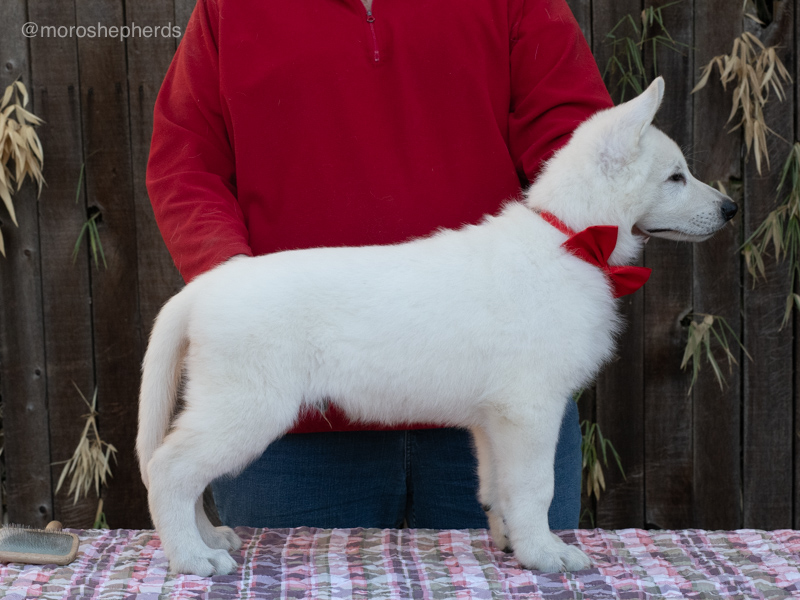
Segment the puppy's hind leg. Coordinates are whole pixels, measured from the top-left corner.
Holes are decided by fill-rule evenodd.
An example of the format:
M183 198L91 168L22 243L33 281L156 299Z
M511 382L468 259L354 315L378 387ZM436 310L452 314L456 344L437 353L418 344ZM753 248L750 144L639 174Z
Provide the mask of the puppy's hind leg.
M490 533L493 541L496 546L506 552L512 552L506 533L502 507L504 502L497 484L494 452L491 446L491 441L483 427L474 425L471 429L478 465L479 488L478 493L478 499L487 517Z
M175 427L155 453L147 467L150 483L148 498L152 517L172 572L209 576L213 574L228 574L237 568L237 564L227 551L227 547L212 549L206 543L198 527L196 503L206 485L215 478L242 469L263 452L267 445L286 431L296 418L299 402L292 408L269 401L266 407L257 401L249 402L220 393L214 398L202 398L190 387L187 391L187 406L176 422Z

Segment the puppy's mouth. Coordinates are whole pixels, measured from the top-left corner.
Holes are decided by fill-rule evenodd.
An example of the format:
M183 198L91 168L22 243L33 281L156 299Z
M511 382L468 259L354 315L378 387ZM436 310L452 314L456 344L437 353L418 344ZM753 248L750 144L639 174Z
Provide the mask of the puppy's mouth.
M652 229L647 230L635 224L632 229L632 234L641 236L645 238L645 243L651 237L655 237L678 241L691 242L700 242L709 239L714 233L703 235L691 234L673 229L666 228Z
M638 236L642 238L645 244L650 239L651 233L644 230L634 224L632 228L631 232L634 236Z

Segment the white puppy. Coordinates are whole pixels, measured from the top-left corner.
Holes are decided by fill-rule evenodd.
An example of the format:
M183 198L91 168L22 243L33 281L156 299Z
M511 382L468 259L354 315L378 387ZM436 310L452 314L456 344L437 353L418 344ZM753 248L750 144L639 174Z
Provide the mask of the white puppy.
M660 78L636 99L598 114L580 126L520 202L512 202L480 224L393 246L315 249L236 258L197 278L166 304L157 319L144 361L137 449L152 516L173 571L203 575L230 573L237 566L229 552L242 544L230 528L213 528L203 511L200 494L212 479L241 470L295 423L300 413L330 400L353 419L390 424L433 422L472 429L479 459L480 500L487 508L493 540L502 548L510 545L522 566L548 571L583 569L591 563L585 554L549 532L547 514L553 491L554 454L562 415L572 393L592 380L612 354L619 323L610 281L604 271L561 247L568 237L539 214L547 210L576 232L593 225L618 226L618 240L609 263L620 266L637 258L646 234L698 242L722 227L737 209L729 199L691 176L678 146L651 124L662 98L664 85ZM186 374L185 407L168 434L182 368Z

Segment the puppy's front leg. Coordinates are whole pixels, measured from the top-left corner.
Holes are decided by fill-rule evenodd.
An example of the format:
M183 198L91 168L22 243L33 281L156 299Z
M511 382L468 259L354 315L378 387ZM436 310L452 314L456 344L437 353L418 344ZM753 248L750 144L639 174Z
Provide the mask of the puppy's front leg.
M508 537L516 557L524 567L547 572L584 569L590 565L590 560L580 549L566 544L550 532L547 515L554 491L554 460L565 400L560 400L550 403L542 403L533 408L522 402L515 403L519 410L504 410L502 414L491 414L487 420L486 429L497 460L497 478L502 497L506 499L503 510Z
M229 551L239 550L242 545L242 541L233 529L225 526L221 526L215 527L210 521L203 504L203 496L201 495L197 500L195 504L195 515L197 527L204 542L210 549L221 549Z
M486 514L492 539L495 545L506 552L511 552L511 547L506 535L505 525L503 521L503 507L505 499L501 497L502 490L498 487L496 472L497 471L495 453L491 446L491 440L483 427L475 426L471 428L478 466L479 487L478 499Z

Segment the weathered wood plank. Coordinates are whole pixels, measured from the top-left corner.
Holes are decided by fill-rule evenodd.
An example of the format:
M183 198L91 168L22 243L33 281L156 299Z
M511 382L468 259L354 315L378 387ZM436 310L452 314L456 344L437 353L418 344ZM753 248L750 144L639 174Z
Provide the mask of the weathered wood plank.
M0 219L7 256L0 259L0 390L2 396L7 495L9 518L12 522L36 526L45 526L53 514L50 471L50 453L46 390L46 379L38 219L35 186L27 181L21 191L14 195L15 210L20 227L16 229L4 208L0 208ZM0 22L0 91L19 77L30 90L29 54L28 40L20 34L20 26L27 21L25 0L9 0L3 4L3 17Z
M607 491L597 505L597 526L608 528L644 526L644 406L643 335L643 292L622 298L621 304L622 314L628 325L619 340L616 360L608 365L596 383L597 421L605 436L612 441L619 453L625 472L625 479L614 465L606 470ZM593 2L593 53L603 73L611 50L606 42L606 34L627 14L638 15L642 8L640 0L626 0L617 2ZM610 89L614 89L616 81L606 81Z
M180 28L182 33L185 32L191 13L197 2L197 0L174 0L174 16L175 22Z
M567 0L571 10L577 21L590 48L592 47L592 0ZM593 423L597 421L596 412L596 391L594 386L582 392L578 405L580 423L587 421ZM580 526L588 528L595 525L597 518L597 502L595 498L586 496L585 480L582 485Z
M136 528L149 526L149 517L134 452L140 365L142 355L137 295L138 287L136 229L133 193L125 44L114 38L78 39L78 53L81 81L82 128L86 157L86 189L89 208L100 211L99 227L108 268L93 272L92 287L95 358L101 436L118 449L118 461L108 488L103 494L105 510L110 527ZM87 25L99 23L124 25L123 0L76 0L77 24Z
M688 392L690 378L679 369L685 343L685 330L680 321L692 308L692 248L690 244L677 244L673 241L652 238L645 249L645 265L653 269L651 277L644 289L644 325L645 419L645 459L646 521L649 526L660 528L681 528L691 526L692 458L692 402ZM669 7L662 13L665 27L673 39L686 45L680 53L660 45L655 58L647 47L647 65L658 64L657 72L664 77L666 84L664 99L655 123L682 147L692 147L692 102L689 93L692 87L692 20L693 0L685 0L679 4ZM648 2L647 6L657 6L665 2ZM651 35L659 34L657 24L651 31Z
M142 327L140 344L144 348L157 313L166 300L182 288L183 282L165 246L156 223L145 184L146 168L153 125L153 108L157 94L176 47L176 38L162 37L154 39L132 38L127 45L128 81L130 86L131 142L132 169L137 238L139 308ZM174 21L174 3L155 0L129 0L126 5L126 16L129 23L144 23L160 25Z
M794 434L794 451L793 455L794 465L794 522L793 527L796 529L800 528L800 446L798 434L800 430L800 320L795 313L793 326L794 334L794 354L795 358L794 369L794 401L795 407ZM800 141L800 59L800 35L795 35L795 72L794 76L795 86L795 95L794 99L796 120L794 141ZM800 28L800 11L795 11L795 32ZM795 292L800 293L796 282L795 284Z
M740 494L741 488L740 432L741 374L742 354L731 339L739 363L727 377L727 386L721 390L708 365L704 365L693 391L693 449L692 526L711 529L729 529L742 527ZM742 205L741 135L727 133L731 125L726 123L731 106L731 93L724 91L718 80L713 80L693 96L695 140L690 163L698 179L710 184L720 180L736 202ZM741 337L741 259L740 255L742 214L709 241L696 245L694 256L694 312L721 315ZM699 80L700 69L714 56L729 52L733 41L741 32L741 16L724 0L695 0L695 79ZM720 365L726 362L718 351L715 355Z
M590 47L592 47L592 0L566 0L581 29Z
M755 360L744 364L744 428L743 475L744 527L768 529L790 527L792 523L792 489L788 483L793 475L792 454L793 435L792 426L792 329L781 324L790 283L786 264L777 264L771 259L766 261L768 275L753 288L749 275L745 277L743 308L745 317L744 342ZM773 208L780 167L787 153L787 143L772 135L768 139L773 171L758 175L752 156L746 166L745 175L746 204L744 218L745 236L749 236ZM791 51L795 42L794 2L775 2L774 22L765 29L747 20L745 26L767 45L777 45L779 54L785 63L792 65ZM764 111L768 125L787 140L793 136L794 108L790 101L780 103L772 96Z
M142 343L146 343L153 321L164 302L183 287L183 281L168 252L157 227L145 184L145 176L153 125L153 109L156 97L176 47L176 37L151 39L133 38L128 42L128 79L131 90L131 151L133 162L133 188L136 216L137 248L139 279L139 301L143 333ZM168 23L173 16L174 10L172 3L155 0L129 0L126 5L126 15L128 22L151 23L155 24Z
M166 301L183 287L183 281L171 258L158 229L145 185L145 174L153 129L153 106L175 50L176 38L143 39L135 38L128 42L128 81L131 87L131 154L133 158L133 188L136 211L136 230L139 264L139 307L141 312L143 340L145 344L156 315ZM168 23L175 10L171 2L162 2L155 0L135 0L126 4L126 15L129 22L152 23Z
M46 123L41 128L42 142L46 152L45 170L47 185L42 192L39 208L40 222L44 329L47 361L47 383L52 461L56 463L71 458L82 433L87 408L75 389L76 384L90 399L94 383L90 285L85 241L81 260L73 264L72 256L73 248L87 215L83 197L76 203L76 190L83 157L80 123L79 79L75 38L39 36L31 40L32 91L39 113ZM94 493L74 504L66 483L53 499L55 517L68 527L92 527L97 499ZM28 18L41 26L67 26L74 23L74 2L53 3L42 0L28 0ZM51 473L52 481L57 482L63 468L63 464L53 464Z
M590 47L592 43L592 0L567 0L570 7ZM582 392L578 405L581 421L596 422L595 405L595 388L591 387ZM585 492L581 499L582 503L581 510L581 527L591 527L596 521L596 512L595 499L586 497Z

